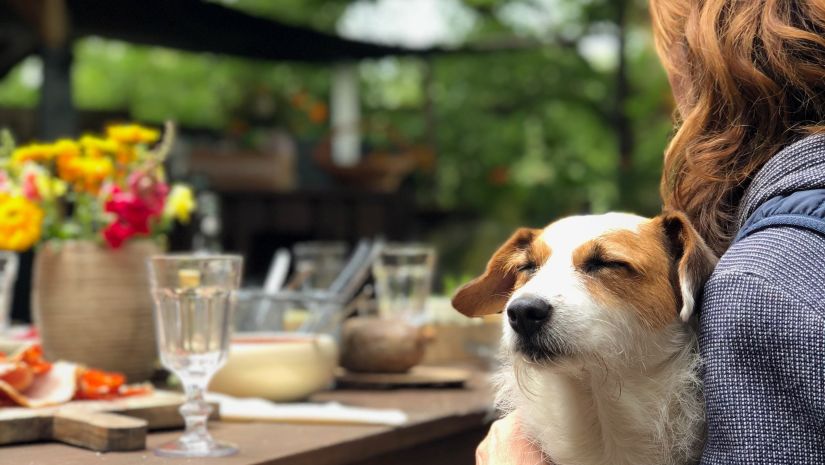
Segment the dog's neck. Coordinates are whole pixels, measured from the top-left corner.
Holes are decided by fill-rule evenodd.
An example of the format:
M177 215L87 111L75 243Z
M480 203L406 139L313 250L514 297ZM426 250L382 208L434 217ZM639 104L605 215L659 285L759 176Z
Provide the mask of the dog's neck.
M704 428L703 403L700 396L697 358L694 333L680 330L675 335L684 341L677 347L672 339L666 343L671 349L659 346L657 354L635 365L612 366L604 361L579 363L575 366L541 366L516 363L504 368L500 380L498 403L503 410L518 410L526 429L541 446L555 465L681 465L694 463L700 448Z

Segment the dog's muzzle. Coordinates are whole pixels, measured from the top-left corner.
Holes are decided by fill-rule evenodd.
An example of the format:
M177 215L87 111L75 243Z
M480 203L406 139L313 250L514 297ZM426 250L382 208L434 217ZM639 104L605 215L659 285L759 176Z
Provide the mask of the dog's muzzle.
M525 337L531 337L538 333L542 327L550 318L552 311L552 306L543 299L532 295L524 295L513 300L507 307L506 311L510 326L518 334Z

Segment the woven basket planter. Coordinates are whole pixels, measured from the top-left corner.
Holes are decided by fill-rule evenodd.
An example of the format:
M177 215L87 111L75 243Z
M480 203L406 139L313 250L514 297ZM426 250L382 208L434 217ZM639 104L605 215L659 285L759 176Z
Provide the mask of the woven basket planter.
M38 250L35 258L32 296L34 321L39 330L46 357L51 360L66 360L81 363L93 368L124 373L130 383L148 380L154 372L157 355L146 258L163 251L158 245L148 240L128 241L121 249L113 250L89 241L68 241L57 244L47 243Z

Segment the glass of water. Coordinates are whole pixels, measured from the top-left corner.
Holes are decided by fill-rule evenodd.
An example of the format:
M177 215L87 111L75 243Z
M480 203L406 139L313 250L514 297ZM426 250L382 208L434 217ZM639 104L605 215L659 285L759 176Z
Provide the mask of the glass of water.
M18 263L18 257L14 252L0 251L0 335L8 329L10 324L10 320L12 297L14 290L14 285L17 277Z
M151 290L155 305L155 320L159 353L162 364L178 376L185 390L186 401L179 411L185 419L185 432L179 439L161 446L155 450L156 455L180 457L215 457L231 455L239 451L235 445L215 441L207 431L207 420L212 410L204 399L204 393L212 376L225 362L228 351L231 314L234 306L235 291L240 287L242 258L238 256L161 255L149 258Z
M375 281L379 315L384 318L400 318L413 325L419 326L426 322L426 303L431 291L431 286L436 258L435 249L429 246L418 244L387 244L383 248L373 266L373 273Z
M342 242L302 242L294 245L293 250L295 261L295 269L296 275L305 277L301 284L302 290L314 290L327 289L338 276L345 266L347 257L347 244Z

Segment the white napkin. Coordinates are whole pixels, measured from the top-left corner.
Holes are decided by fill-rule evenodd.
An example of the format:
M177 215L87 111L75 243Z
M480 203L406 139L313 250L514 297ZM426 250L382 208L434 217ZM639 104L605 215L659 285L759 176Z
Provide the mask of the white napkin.
M398 426L406 423L408 419L406 413L397 409L377 409L346 406L335 402L321 403L276 403L260 398L238 398L216 393L208 393L205 398L209 402L214 402L220 404L220 415L222 420L231 421L269 421L291 423L369 424L378 425Z

